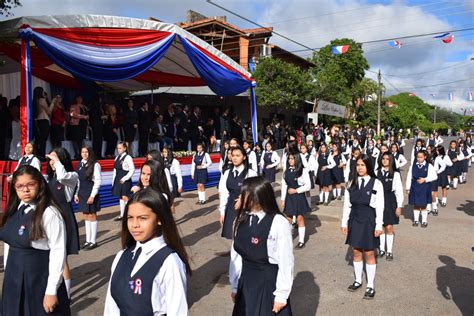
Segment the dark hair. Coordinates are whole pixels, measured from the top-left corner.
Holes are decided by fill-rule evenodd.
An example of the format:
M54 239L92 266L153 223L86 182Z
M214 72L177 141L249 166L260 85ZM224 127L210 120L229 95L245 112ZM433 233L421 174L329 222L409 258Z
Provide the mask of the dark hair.
M455 143L454 144L456 145L455 148L456 153L459 154L460 152L458 144L456 140L452 140L449 145L449 149L451 150L451 144Z
M295 174L297 178L301 176L303 171L303 165L300 154L299 153L293 154L294 153L289 153L287 157L287 162L286 160L287 166L287 170L290 168L289 161L290 156L294 156L293 157L295 161Z
M291 154L295 154L300 153L300 151L298 147L298 145L296 141L289 141L288 144L288 149L287 151L288 155Z
M188 256L185 249L176 224L171 211L169 203L163 195L163 194L148 187L147 189L141 190L134 194L128 202L124 212L122 223L121 241L123 248L131 248L135 246L136 242L128 230L128 210L131 205L138 203L140 203L151 209L161 223L157 230L157 236L163 236L164 240L168 246L176 252L185 265L187 273L191 276L192 272L189 262Z
M38 192L35 203L36 207L31 219L31 227L29 235L29 240L32 241L41 239L45 237L43 227L42 228L43 215L46 209L50 206L54 206L58 211L64 220L66 218L63 212L60 208L55 200L51 191L43 175L35 168L29 165L25 165L18 168L13 174L12 181L9 194L9 198L5 213L2 219L1 226L4 226L8 219L15 214L21 201L16 192L15 185L19 176L28 175L38 183Z
M36 149L35 142L33 141L29 141L25 144L25 148L27 144L28 144L32 145L33 151L32 149L32 153L35 157L36 155ZM25 155L25 152L24 153Z
M92 148L88 146L83 146L81 150L84 149L86 149L87 150L89 155L86 164L86 179L88 180L92 180L93 178L95 164L97 163L97 158L96 160L95 154Z
M269 144L272 148L273 151L273 143L274 142L270 141L265 144L265 148L263 148L266 152L266 145Z
M164 146L163 151L166 149L168 153L167 159L162 155L159 156L163 158L162 159L164 163L164 167L169 169L170 168L172 163L174 159L174 154L172 149L167 146ZM159 161L158 159L157 161Z
M418 138L415 143L415 148L417 144L420 144L422 148L424 145L424 140L420 138Z
M39 100L43 98L44 100L44 90L42 87L38 86L34 88L33 93L33 102L32 100L33 108L33 118L36 118L38 113L38 104Z
M229 140L225 140L222 144L221 148L220 149L220 153L221 159L225 161L226 156L227 154L227 150L229 149L225 149L225 144L229 145L230 147L230 142Z
M66 171L66 172L70 172L74 171L70 155L68 151L61 147L56 147L51 151L56 153L58 157L60 162L64 167ZM49 179L52 179L54 175L55 171L53 170L51 166L48 161L47 166L47 174Z
M371 158L367 155L362 155L357 158L354 173L352 178L350 187L352 190L355 189L358 184L358 176L359 178L357 171L357 161L362 160L365 165L367 170L367 174L372 178L375 178L374 168L372 164Z
M440 155L438 156L444 157L446 155L445 150L445 149L442 145L438 145L436 148L437 155Z
M237 143L240 147L241 143L237 138L232 138L229 140L229 144L230 146L230 142L233 141L237 142Z
M396 166L395 160L393 155L387 151L380 156L380 162L378 166L378 170L382 170L383 166L382 168L381 162L385 155L386 156L387 156L389 160L389 172L390 178L393 178L394 172L398 170Z
M152 160L159 161L163 163L163 158L160 151L155 149L151 150L147 153L147 157L149 154L152 158Z
M232 148L228 149L233 153L235 151L240 151L244 157L244 159L242 163L244 165L244 169L241 174L245 178L248 172L249 168L249 163L247 154L245 150L240 146ZM233 163L229 169L229 174L232 173L235 167Z
M434 164L434 161L436 157L436 149L434 145L428 145L427 148L427 158L426 158L429 163ZM430 153L428 155L428 148L430 149Z
M254 205L258 203L262 208L263 211L268 215L272 215L279 214L283 216L278 206L273 188L270 182L260 176L245 179L242 184L241 191L241 203L239 209L236 210L237 212L236 220L234 226L234 237L238 227L241 223L248 221L247 213L249 213Z
M360 148L358 147L354 147L356 148L352 148L351 152L352 156L356 153L354 152L360 151L358 152L362 153Z
M166 194L170 203L171 203L171 195L168 184L164 165L162 162L155 160L148 160L141 167L139 180L137 184L140 188L144 188L143 184L141 181L141 173L144 166L150 166L150 187L155 190L162 193Z
M395 142L390 145L390 151L394 145L395 147L396 145L396 152L399 153L399 148L398 143Z
M128 154L128 143L124 141L121 141L117 143L117 147L118 145L122 145L125 149L125 153Z

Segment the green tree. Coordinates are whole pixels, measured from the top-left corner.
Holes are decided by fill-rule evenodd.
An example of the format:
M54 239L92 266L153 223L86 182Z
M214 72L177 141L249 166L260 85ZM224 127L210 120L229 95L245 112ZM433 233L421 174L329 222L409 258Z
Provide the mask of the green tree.
M298 109L305 100L312 99L313 87L309 73L292 64L283 61L279 59L265 58L260 60L254 75L257 84L256 88L257 104L260 106L264 106L268 107L272 106L290 109Z
M12 15L11 10L16 7L21 6L20 0L0 0L0 16L7 16L7 17Z

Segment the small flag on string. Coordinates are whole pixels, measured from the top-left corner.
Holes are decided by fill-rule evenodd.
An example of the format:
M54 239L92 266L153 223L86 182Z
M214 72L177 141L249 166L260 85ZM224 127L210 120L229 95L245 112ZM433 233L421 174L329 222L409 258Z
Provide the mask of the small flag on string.
M416 94L414 93L409 93L408 95L412 97L416 96Z
M454 35L452 35L449 33L444 33L433 37L439 39L440 39L445 43L447 44L452 42L454 38Z
M438 94L434 93L429 94L434 98L438 96L436 95Z
M348 50L350 45L344 45L342 46L333 46L332 49L332 54L335 55L339 55L347 53Z
M468 96L468 100L471 101L473 101L473 95L472 91L468 91L467 96Z
M394 41L390 41L389 40L388 45L392 47L396 47L401 48L402 45L400 41L396 40L392 40Z
M448 99L449 101L453 101L454 99L453 93L451 91L448 95Z

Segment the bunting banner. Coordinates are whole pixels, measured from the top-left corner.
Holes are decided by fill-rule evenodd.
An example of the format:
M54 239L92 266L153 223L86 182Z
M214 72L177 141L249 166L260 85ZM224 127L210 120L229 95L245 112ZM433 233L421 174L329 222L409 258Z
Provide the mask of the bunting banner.
M389 41L388 44L389 46L394 47L401 48L402 44L401 42L397 40L392 40L394 41Z

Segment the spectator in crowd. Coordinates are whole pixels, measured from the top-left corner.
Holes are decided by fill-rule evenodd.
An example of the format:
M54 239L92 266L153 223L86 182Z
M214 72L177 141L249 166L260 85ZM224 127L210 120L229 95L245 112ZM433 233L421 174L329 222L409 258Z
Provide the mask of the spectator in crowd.
M168 105L166 113L163 116L163 123L167 126L168 126L173 123L173 121L175 114L175 107L174 103L172 103Z
M229 133L230 129L229 111L228 107L227 109L225 109L220 117L221 137L222 142L231 138Z
M8 104L8 100L7 98L0 95L0 160L5 160L7 155L6 154L6 144L7 128L7 124L9 117Z
M82 103L83 99L81 95L77 95L75 99L75 103L70 106L69 115L70 113L69 130L69 137L73 144L74 153L76 161L81 159L80 153L83 143L83 141L86 137L89 117L88 112L88 108Z
M51 127L51 144L53 148L62 147L62 143L65 139L65 129L66 125L67 113L62 103L62 99L60 95L56 95L52 102L53 106L52 112Z
M194 106L193 112L190 116L189 131L191 142L191 146L192 148L196 148L197 144L201 143L203 134L203 128L204 122L202 121L201 114L201 110L198 106Z
M123 126L124 140L128 143L128 147L129 153L132 157L134 156L133 143L135 139L138 127L138 114L134 106L133 100L129 99L123 113L125 118Z
M35 142L37 146L38 152L38 157L41 159L45 159L46 143L49 136L50 130L50 121L53 105L48 104L47 95L42 87L36 87L33 92L33 99L34 127Z
M230 136L231 138L235 138L239 140L243 140L243 132L239 116L235 114L233 118L230 122Z
M106 147L105 156L110 159L111 158L115 158L115 151L116 145L118 141L118 132L120 128L117 112L115 105L109 104L106 109L106 113L107 117L106 121L104 125L104 138L106 142Z
M139 156L141 157L145 156L148 151L149 136L151 128L151 115L150 115L148 102L144 102L142 106L138 112L138 122L139 144Z
M92 147L95 155L94 155L96 159L102 159L102 148L104 137L104 126L107 121L108 117L106 113L104 112L104 108L102 103L103 99L99 97L91 104L90 108L89 117L90 115L89 123L91 127L92 131Z

